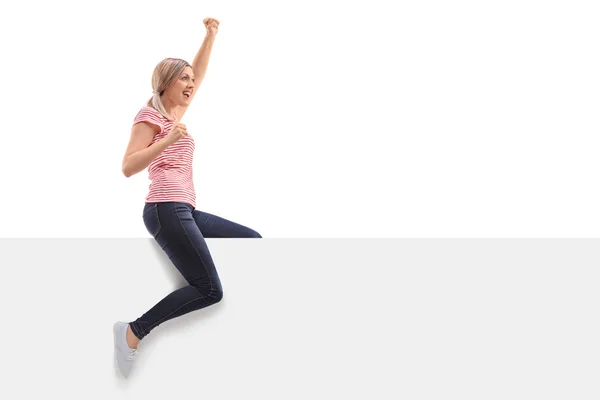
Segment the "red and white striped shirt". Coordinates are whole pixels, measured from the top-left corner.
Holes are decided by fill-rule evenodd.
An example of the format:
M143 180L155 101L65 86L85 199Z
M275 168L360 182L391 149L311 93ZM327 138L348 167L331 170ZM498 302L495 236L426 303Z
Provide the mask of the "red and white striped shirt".
M151 162L148 167L149 178L151 181L148 194L145 202L185 202L195 208L196 197L193 182L193 174L192 167L195 144L193 137L189 134L168 147ZM160 132L155 135L149 146L166 137L175 124L168 120L152 107L143 107L134 119L134 125L141 122L146 121L160 127Z

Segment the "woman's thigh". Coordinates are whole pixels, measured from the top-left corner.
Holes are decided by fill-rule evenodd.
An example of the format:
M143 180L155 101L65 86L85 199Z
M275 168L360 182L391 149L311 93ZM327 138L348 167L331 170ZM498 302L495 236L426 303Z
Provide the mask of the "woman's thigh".
M256 231L250 228L209 213L198 210L193 210L193 216L198 227L205 238L261 238L262 236Z
M144 221L148 230L186 280L192 285L207 291L222 290L220 281L211 255L203 234L197 225L190 205L176 202L169 202L165 203L151 203L146 205L144 209Z

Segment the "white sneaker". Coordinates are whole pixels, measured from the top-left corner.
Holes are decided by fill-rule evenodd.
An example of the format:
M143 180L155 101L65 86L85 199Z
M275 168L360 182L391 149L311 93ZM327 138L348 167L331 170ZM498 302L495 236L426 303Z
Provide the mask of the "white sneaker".
M115 354L115 366L120 376L127 378L131 371L133 361L137 353L137 349L133 349L128 346L126 339L126 335L128 324L123 322L116 322L113 327Z

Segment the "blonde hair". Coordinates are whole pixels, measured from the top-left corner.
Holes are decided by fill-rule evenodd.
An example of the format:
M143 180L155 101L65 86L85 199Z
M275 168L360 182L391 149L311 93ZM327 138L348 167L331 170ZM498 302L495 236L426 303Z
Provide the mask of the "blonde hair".
M187 61L176 58L167 58L158 63L158 64L155 68L152 77L152 87L154 94L147 102L147 107L152 107L161 113L166 118L170 121L174 121L173 117L166 112L162 101L161 96L168 87L176 81L187 66L192 67Z

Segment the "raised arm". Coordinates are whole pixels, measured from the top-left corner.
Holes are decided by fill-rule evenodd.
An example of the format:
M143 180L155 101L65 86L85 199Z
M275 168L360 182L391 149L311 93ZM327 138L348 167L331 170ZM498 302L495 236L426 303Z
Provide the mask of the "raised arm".
M213 18L206 18L203 20L206 30L206 35L192 63L192 68L195 79L195 86L196 88L192 93L188 106L183 107L179 106L176 112L179 121L180 121L193 99L206 74L207 69L212 49L219 25L219 21Z

